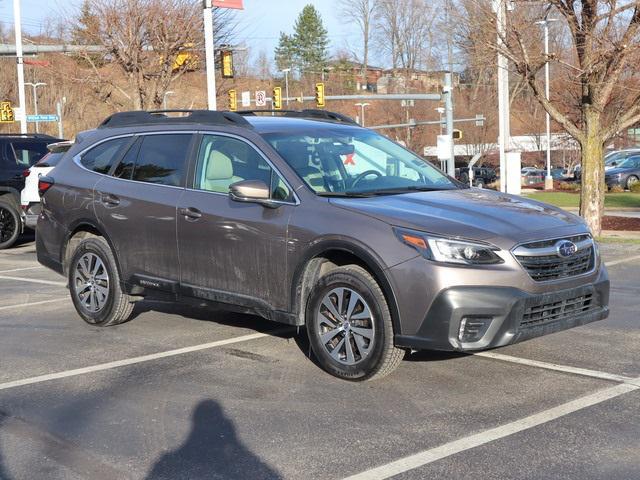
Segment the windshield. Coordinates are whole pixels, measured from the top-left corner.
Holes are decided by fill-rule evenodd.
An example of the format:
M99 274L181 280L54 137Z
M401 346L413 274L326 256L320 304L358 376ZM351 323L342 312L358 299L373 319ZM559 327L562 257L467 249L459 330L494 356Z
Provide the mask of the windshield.
M359 129L340 128L333 130L328 129L291 133L270 133L262 135L292 167L309 187L319 195L353 196L403 193L409 191L454 189L460 187L445 175L426 161L375 132Z

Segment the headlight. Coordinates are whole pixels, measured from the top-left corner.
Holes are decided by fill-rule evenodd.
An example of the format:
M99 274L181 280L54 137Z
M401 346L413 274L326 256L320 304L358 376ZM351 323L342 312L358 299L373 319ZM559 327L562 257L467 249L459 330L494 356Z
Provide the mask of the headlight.
M415 249L427 259L438 262L471 265L482 265L503 263L503 259L498 256L495 252L500 249L491 245L479 243L434 236L426 233L400 228L394 228L397 237L405 244Z

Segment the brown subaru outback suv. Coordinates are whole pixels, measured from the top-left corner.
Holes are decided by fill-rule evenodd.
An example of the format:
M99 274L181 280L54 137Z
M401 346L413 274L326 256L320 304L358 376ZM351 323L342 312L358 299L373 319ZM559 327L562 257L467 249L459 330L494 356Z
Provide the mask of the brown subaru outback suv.
M196 299L259 315L269 320L305 327L317 361L330 373L346 379L361 380L384 376L398 365L407 349L430 349L468 351L498 347L608 317L609 280L593 238L581 218L551 206L515 196L465 186L392 141L337 114L315 111L287 112L272 116L193 110L176 115L165 112L123 112L107 118L96 130L82 133L49 176L41 178L42 211L38 220L37 250L39 262L67 276L71 296L79 315L91 325L108 326L127 321L136 300L160 291L179 300Z

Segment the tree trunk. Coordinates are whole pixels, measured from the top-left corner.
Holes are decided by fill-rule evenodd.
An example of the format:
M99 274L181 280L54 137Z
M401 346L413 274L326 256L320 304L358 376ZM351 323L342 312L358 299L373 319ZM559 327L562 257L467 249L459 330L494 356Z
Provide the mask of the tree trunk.
M590 109L585 112L586 132L586 137L581 145L581 159L582 165L580 203L580 213L595 236L600 236L602 225L602 217L604 209L604 196L605 190L603 148L604 143L602 133L600 113Z

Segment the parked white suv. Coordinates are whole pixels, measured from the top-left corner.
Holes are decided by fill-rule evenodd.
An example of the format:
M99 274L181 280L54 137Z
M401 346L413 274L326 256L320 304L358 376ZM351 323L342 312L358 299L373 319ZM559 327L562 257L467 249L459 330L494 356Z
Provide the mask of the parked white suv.
M49 152L30 168L23 173L25 177L25 186L21 193L21 206L25 214L25 226L31 228L35 229L40 211L40 198L38 188L38 181L41 176L48 175L57 164L64 154L74 143L70 141L64 141L47 145Z

